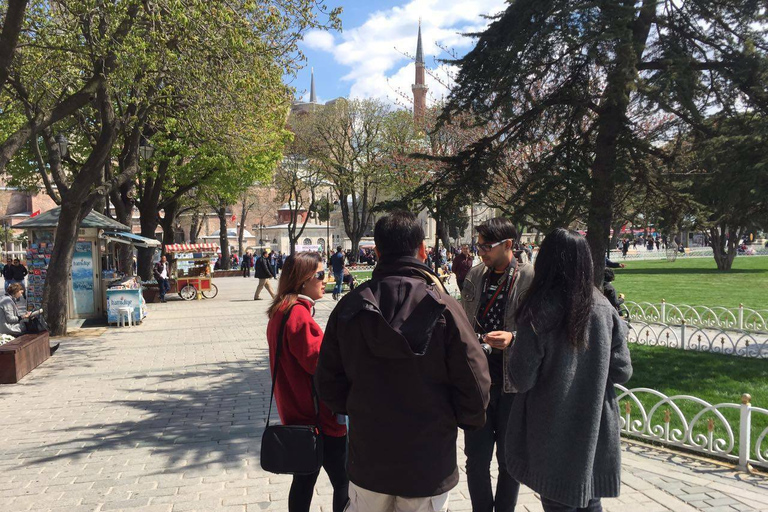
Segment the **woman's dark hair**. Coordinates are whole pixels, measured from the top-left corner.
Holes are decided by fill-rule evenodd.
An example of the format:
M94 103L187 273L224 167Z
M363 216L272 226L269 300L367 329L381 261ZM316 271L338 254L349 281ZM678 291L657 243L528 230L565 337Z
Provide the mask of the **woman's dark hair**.
M537 328L549 325L553 329L564 328L571 344L577 348L585 348L588 343L586 331L593 302L593 264L590 250L585 238L576 232L558 228L547 235L541 244L534 266L535 276L517 311L517 323L530 322ZM541 316L547 304L555 304L561 306L561 318L545 318Z
M374 238L375 244L382 258L387 257L415 256L424 239L424 230L414 214L404 211L395 211L384 216L377 221L374 228Z
M278 286L278 290L268 311L268 317L272 318L277 311L286 309L295 303L303 285L317 273L318 264L322 262L322 258L318 252L300 252L293 255L289 256L284 263Z
M482 236L486 243L494 243L509 239L516 243L517 235L517 231L513 223L508 219L504 217L497 217L488 220L475 228L478 235Z

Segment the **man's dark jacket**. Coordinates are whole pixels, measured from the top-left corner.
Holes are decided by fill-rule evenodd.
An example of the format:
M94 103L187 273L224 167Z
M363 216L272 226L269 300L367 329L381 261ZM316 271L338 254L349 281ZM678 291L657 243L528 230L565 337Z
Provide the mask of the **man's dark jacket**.
M254 274L256 278L263 279L267 279L275 277L270 264L268 263L267 258L262 256L256 260L255 265Z
M351 481L362 488L384 494L409 497L428 497L445 493L458 483L456 447L457 427L476 429L484 426L490 386L487 360L460 305L447 294L429 268L414 257L379 262L370 280L345 296L332 313L326 329L315 377L319 397L335 412L348 414L350 418L348 472Z
M153 274L157 282L160 282L163 269L164 265L166 266L166 270L167 278L170 279L170 266L167 261L165 264L159 261L154 264L153 270Z

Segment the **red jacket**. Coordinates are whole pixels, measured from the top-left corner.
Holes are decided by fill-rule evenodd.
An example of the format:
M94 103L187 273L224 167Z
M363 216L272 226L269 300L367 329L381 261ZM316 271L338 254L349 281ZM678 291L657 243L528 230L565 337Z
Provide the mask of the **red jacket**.
M312 305L309 300L300 298L292 310L285 328L284 343L280 358L280 366L275 388L275 399L280 418L284 425L310 425L316 423L311 387L318 360L323 334L322 330L312 317ZM326 405L320 402L320 424L324 434L334 437L346 436L346 426L338 424L335 416ZM270 371L273 376L277 344L277 339L283 318L283 312L279 311L270 320L267 327L267 336L269 347Z

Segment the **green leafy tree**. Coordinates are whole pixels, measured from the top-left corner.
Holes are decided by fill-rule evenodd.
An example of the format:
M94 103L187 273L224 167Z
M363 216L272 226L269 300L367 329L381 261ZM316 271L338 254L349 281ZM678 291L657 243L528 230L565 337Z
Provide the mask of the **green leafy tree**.
M622 164L622 158L643 153L667 160L660 147L678 132L693 127L702 131L707 113L717 110L730 117L737 109L751 106L764 112L768 107L768 96L763 85L768 71L766 25L754 21L765 15L765 7L749 0L730 0L714 3L708 0L602 0L514 0L478 37L475 48L455 63L461 67L442 119L444 123L469 111L488 132L452 159L448 173L460 173L470 178L460 182L481 192L493 185L493 170L505 164L508 152L536 141L552 141L553 148L527 164L533 172L558 175L549 165L562 165L563 159L550 159L551 154L574 152L578 161L588 164L587 237L594 257L596 282L601 281L616 197L616 184L632 178L622 176L634 168ZM665 115L664 126L650 131L643 125L649 118Z
M124 202L130 198L139 171L138 148L143 140L167 132L171 119L180 119L181 127L170 132L184 136L181 153L159 153L168 158L165 176L176 169L175 163L193 161L202 147L216 147L228 173L237 168L261 167L279 147L289 92L282 82L283 74L293 72L301 58L295 44L309 27L338 27L338 12L309 0L291 0L280 3L280 10L268 1L233 2L196 0L180 3L169 0L146 2L140 0L57 2L35 1L29 4L17 50L13 55L6 87L0 92L4 113L0 136L0 171L13 159L35 156L42 181L49 193L60 201L62 209L43 301L53 334L66 332L66 285L78 224L96 204L104 204L108 195L116 189ZM70 141L68 153L60 154L56 133L66 133ZM148 172L159 177L165 164L162 160L148 163ZM318 23L318 11L328 16L328 24ZM164 183L161 189L175 195Z

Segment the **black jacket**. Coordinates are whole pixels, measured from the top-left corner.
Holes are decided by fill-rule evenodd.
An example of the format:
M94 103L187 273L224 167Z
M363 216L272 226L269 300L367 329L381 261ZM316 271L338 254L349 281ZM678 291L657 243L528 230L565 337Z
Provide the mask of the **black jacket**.
M153 271L153 276L158 283L161 279L161 274L163 270L163 263L159 261L154 264ZM166 268L167 278L170 279L170 266L168 262L165 262Z
M264 279L275 278L271 265L268 263L266 258L261 257L256 260L255 265L254 274L256 278Z
M350 419L348 473L350 480L362 488L380 493L409 497L427 497L445 493L458 483L456 444L458 427L473 429L483 427L489 398L490 380L486 358L460 305L446 293L428 267L414 258L401 258L394 261L380 261L370 280L345 296L334 310L327 325L315 377L319 397L334 411L348 414Z
M3 270L3 275L6 279L10 279L18 281L23 281L28 274L27 268L24 265L21 264L17 265L10 265L6 266ZM6 269L8 270L6 275Z

